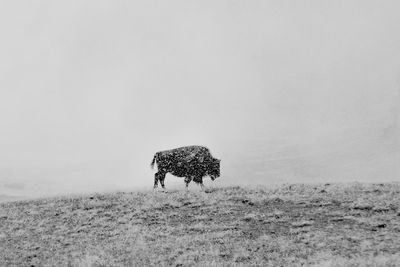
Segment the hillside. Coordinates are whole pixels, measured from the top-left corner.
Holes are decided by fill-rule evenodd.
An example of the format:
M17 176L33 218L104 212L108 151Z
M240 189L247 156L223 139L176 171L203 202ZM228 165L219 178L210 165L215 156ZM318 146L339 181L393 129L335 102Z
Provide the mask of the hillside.
M205 266L216 265L293 266L306 264L322 266L395 266L400 260L400 184L359 184L350 184L303 185L299 184L253 188L232 187L210 188L204 192L179 190L165 191L122 192L111 194L102 194L0 203L0 266L163 266Z

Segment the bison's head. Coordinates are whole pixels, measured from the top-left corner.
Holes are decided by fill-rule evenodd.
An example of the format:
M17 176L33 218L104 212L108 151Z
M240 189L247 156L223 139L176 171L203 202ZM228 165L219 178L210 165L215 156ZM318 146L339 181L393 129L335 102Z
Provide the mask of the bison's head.
M208 170L208 174L213 181L220 176L220 161L222 160L217 159L213 159L213 160L210 164Z

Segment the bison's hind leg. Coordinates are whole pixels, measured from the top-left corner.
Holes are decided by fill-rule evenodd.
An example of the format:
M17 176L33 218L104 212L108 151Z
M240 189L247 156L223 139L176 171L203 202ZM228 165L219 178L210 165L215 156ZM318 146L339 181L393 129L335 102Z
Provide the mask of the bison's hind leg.
M163 189L165 189L164 181L166 173L162 172L157 172L156 174L155 172L154 185L154 189L158 187L158 181L160 181L160 183Z
M185 180L186 185L186 189L188 189L188 186L192 179L191 177L185 177L184 182Z

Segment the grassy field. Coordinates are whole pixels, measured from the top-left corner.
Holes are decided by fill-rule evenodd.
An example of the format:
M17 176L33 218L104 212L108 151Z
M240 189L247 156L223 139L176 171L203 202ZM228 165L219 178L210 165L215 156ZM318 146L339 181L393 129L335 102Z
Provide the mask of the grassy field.
M387 184L343 184L303 185L299 184L252 188L232 187L210 188L204 192L179 190L167 191L125 192L0 203L0 266L298 266L305 265L328 266L400 266L400 184Z

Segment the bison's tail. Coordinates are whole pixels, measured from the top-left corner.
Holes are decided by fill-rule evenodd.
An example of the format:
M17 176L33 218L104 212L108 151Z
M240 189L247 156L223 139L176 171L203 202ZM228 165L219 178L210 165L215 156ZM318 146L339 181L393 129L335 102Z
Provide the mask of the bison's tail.
M154 168L155 160L156 162L157 152L154 156L150 166L151 166L151 170L152 169Z

